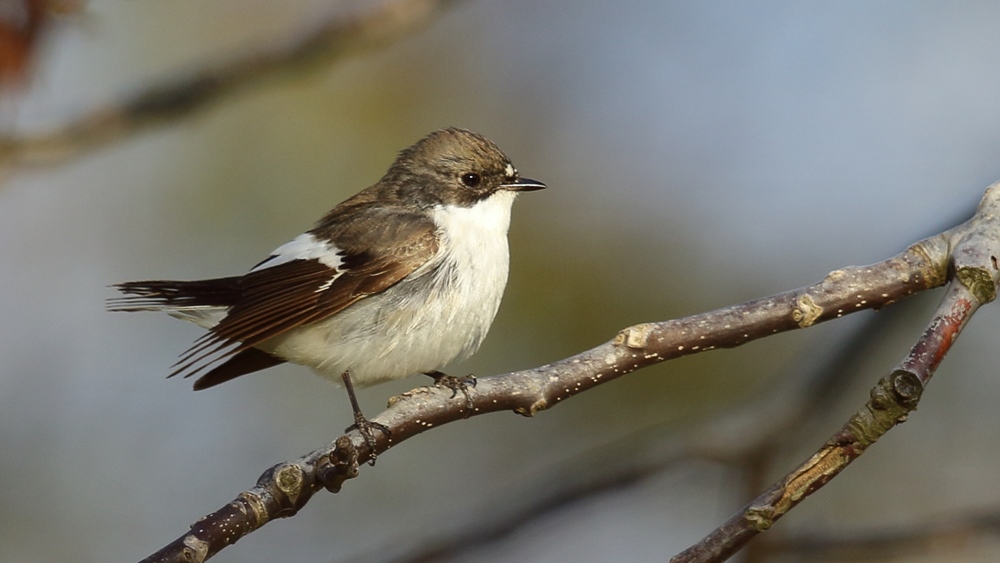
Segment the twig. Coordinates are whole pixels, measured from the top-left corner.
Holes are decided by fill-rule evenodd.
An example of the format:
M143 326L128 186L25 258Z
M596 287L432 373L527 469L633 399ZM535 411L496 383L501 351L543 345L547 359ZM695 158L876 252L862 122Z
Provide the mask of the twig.
M722 561L731 556L759 533L768 529L793 507L830 481L890 429L902 422L917 405L926 385L971 316L980 306L995 299L999 279L1000 233L997 216L1000 209L1000 182L988 188L974 218L968 222L945 233L952 242L950 254L956 283L951 284L928 327L899 365L876 385L868 402L808 460L787 475L698 543L671 559L671 563L709 562Z
M53 131L24 136L0 135L0 170L9 170L19 166L49 166L62 163L151 128L173 123L207 108L221 99L279 76L288 76L296 71L327 63L345 54L382 43L411 31L428 22L434 14L451 0L390 0L347 14L342 13L316 27L309 33L267 50L242 55L223 64L197 70L148 88L121 103L95 110Z

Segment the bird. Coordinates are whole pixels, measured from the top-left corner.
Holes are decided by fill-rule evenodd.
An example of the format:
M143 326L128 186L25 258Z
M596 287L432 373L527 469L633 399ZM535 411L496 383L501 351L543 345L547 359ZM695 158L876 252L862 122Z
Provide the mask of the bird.
M168 377L200 375L193 389L207 389L235 378L287 362L302 365L346 388L354 414L354 425L373 448L375 430L389 434L389 429L366 419L358 405L353 386L364 387L421 373L468 395L465 382L438 371L451 362L469 357L481 346L499 308L509 272L508 232L512 205L518 193L545 189L544 182L521 177L509 158L490 139L468 130L453 127L434 131L400 153L380 180L335 206L309 230L277 248L243 275L192 281L153 280L113 284L124 296L108 299L109 311L158 311L208 329L179 359Z

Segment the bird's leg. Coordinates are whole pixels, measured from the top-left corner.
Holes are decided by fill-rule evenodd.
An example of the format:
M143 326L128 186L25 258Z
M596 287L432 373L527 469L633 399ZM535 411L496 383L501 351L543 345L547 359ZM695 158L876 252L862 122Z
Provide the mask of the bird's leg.
M465 397L467 406L470 411L475 408L467 387L475 387L477 383L475 376L470 374L462 378L451 376L437 370L424 373L435 380L435 385L445 387L452 390L451 398L455 397L460 390Z
M391 437L391 432L388 427L380 423L370 421L363 415L356 397L349 371L342 372L342 379L350 400L353 411L355 423L344 431L349 432L355 429L359 431L371 451L371 457L370 464L374 465L377 456L375 452L375 439L374 430L380 431L387 437Z

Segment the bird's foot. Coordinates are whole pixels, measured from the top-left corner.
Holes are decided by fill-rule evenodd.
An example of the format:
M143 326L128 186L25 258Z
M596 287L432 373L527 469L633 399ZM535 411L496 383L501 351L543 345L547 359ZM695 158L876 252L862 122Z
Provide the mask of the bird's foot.
M376 439L374 431L377 430L384 434L386 438L391 438L391 432L389 427L380 423L369 421L362 413L354 391L353 384L349 371L346 371L341 375L350 400L354 416L355 423L346 429L345 433L357 429L362 436L370 451L370 457L369 464L373 466L377 458L376 447Z
M347 428L344 433L349 432L354 430L358 430L370 450L370 459L369 464L374 466L377 456L375 452L376 442L375 431L381 432L386 438L391 438L391 431L389 427L383 424L369 420L359 411L355 411L354 416L355 423Z
M476 387L477 381L476 377L471 374L461 378L451 376L436 370L425 374L434 379L435 385L447 388L452 390L451 398L455 398L458 392L462 392L465 397L468 410L471 411L475 408L469 392L469 387Z

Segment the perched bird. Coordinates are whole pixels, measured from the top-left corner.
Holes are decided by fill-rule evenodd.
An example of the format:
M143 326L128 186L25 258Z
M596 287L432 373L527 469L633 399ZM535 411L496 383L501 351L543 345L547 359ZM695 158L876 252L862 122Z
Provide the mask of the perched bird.
M195 390L205 389L249 373L286 362L308 366L321 375L343 382L349 393L357 426L372 444L372 426L359 410L353 389L424 372L438 380L448 377L438 371L451 361L466 358L479 348L495 317L508 276L509 260L507 234L513 201L519 192L544 189L544 183L520 177L514 165L491 140L462 128L437 130L403 151L379 181L336 206L310 230L281 246L242 276L194 281L139 281L114 285L127 296L109 300L109 311L161 311L208 329L181 357L170 376L202 374L193 385Z

